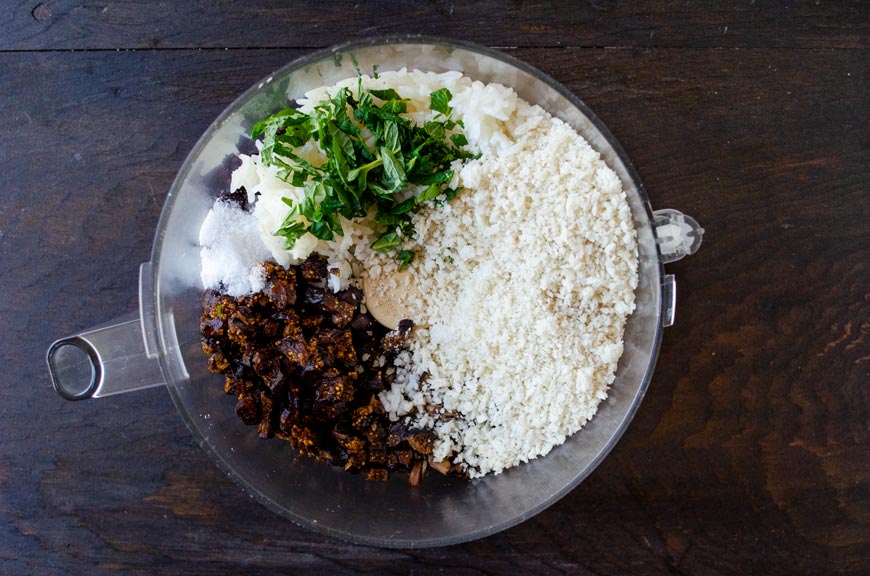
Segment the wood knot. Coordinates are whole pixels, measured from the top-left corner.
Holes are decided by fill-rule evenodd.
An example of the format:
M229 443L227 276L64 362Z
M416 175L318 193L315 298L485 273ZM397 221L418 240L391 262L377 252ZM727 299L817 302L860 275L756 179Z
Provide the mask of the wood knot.
M43 22L49 19L52 15L52 14L48 7L44 3L40 3L34 7L31 13L32 17L38 22Z

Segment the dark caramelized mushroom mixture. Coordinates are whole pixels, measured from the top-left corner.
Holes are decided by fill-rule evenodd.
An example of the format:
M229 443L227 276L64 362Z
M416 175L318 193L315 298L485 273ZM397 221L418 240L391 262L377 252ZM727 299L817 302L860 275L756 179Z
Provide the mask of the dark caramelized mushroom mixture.
M391 385L394 375L393 361L414 325L407 319L390 332L361 310L362 292L354 287L333 294L326 286L327 269L325 257L315 254L300 265L287 269L272 263L264 263L266 283L262 291L239 299L210 289L204 294L201 338L210 371L226 375L225 392L237 396L236 413L245 424L258 426L260 438L277 437L288 441L296 451L356 473L365 472L368 479L386 480L390 470L410 470L410 483L415 486L430 465L441 473L452 472L449 462L430 462L434 438L433 432L407 429L403 424L391 422L376 395Z

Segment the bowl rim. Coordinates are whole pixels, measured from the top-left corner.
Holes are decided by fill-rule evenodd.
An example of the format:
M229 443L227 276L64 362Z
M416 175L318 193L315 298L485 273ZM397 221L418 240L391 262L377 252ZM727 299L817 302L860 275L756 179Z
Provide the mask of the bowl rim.
M151 293L139 296L152 299L153 310L159 310L159 275L162 240L180 189L214 132L266 85L277 78L340 53L383 45L430 45L461 49L499 60L541 80L575 106L602 135L624 166L634 185L652 227L653 215L650 203L640 178L624 149L606 126L585 103L559 82L544 72L506 53L471 42L442 36L390 34L350 41L319 49L294 59L256 82L229 104L204 132L187 155L170 188L158 222L151 255ZM656 291L656 327L650 352L650 358L638 389L625 414L605 446L589 464L568 483L541 502L511 519L461 534L427 539L384 539L338 529L320 524L281 506L265 496L234 472L233 468L216 452L199 431L173 383L166 377L167 388L179 414L201 448L220 469L249 496L276 514L304 528L351 543L388 548L407 548L440 547L471 541L492 535L517 525L540 513L563 498L591 474L610 453L622 437L636 413L648 389L659 355L662 337L661 284L665 273L657 245L658 262L656 267L657 277L652 286ZM142 323L151 322L158 341L158 358L163 375L171 374L160 314L155 313L152 318L142 318Z

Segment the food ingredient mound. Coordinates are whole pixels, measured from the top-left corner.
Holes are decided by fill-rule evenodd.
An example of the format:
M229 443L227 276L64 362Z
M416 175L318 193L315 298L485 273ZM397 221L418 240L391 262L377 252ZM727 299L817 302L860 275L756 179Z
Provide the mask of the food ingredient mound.
M354 247L361 243L373 250L393 254L405 267L416 255L411 251L397 249L403 238L413 234L410 223L417 211L448 202L460 191L450 186L459 165L476 155L462 148L469 143L462 132L462 123L453 119L452 94L445 85L425 94L406 95L384 86L384 80L359 77L345 81L327 91L313 90L297 106L284 108L257 123L250 132L260 154L240 156L241 166L233 172L230 192L224 192L206 219L201 234L204 286L214 289L223 288L236 297L250 293L262 286L253 267L266 246L276 262L285 266L298 263L318 249L330 258L329 286L335 291L349 286ZM253 218L227 206L225 200L247 213L253 205ZM410 77L406 72L390 73L390 78ZM441 76L457 79L457 74ZM260 228L254 232L254 221Z
M444 88L453 96L445 105L466 140L462 149L479 157L457 159L450 164L449 194L430 201L396 229L388 254L375 245L390 232L373 211L350 220L341 215L327 226L343 230L330 240L307 233L293 238L275 234L295 218L293 206L302 206L308 192L286 168L265 162L260 155L240 155L241 166L233 173L230 190L246 190L260 240L274 261L285 267L300 263L312 253L324 254L329 264L328 286L334 293L359 284L360 277L378 293L366 295L373 300L397 299L397 309L406 310L415 327L406 343L407 349L395 356L395 381L378 395L388 417L408 428L434 431L432 462L450 461L473 477L497 472L548 453L593 417L612 382L622 350L625 321L634 309L637 268L636 234L620 180L590 145L568 125L519 98L512 88L474 81L455 71L441 74L403 70L347 80L309 92L298 104L306 115L344 89L395 90L407 108L403 115L419 126L445 116L430 107L431 95ZM294 157L317 167L326 162L324 151L311 141L291 151ZM396 209L410 198L394 197ZM413 258L397 259L396 254L413 253ZM255 282L249 278L249 290L256 291ZM316 233L329 237L323 225Z
M483 155L458 172L464 190L447 208L415 216L416 238L404 247L419 251L408 269L418 290L401 304L418 325L409 344L409 352L397 358L398 374L394 387L380 396L392 418L404 417L415 426L434 429L438 437L434 454L436 460L453 455L454 463L467 466L472 477L498 471L547 453L584 425L594 415L612 380L623 349L622 337L626 318L633 310L637 282L636 237L631 215L618 177L582 137L570 127L539 108L518 100L502 130L515 144ZM401 301L409 291L394 282L397 266L374 252L363 256L374 284Z
M262 269L259 263L270 257L270 252L261 240L257 219L235 203L221 200L216 202L208 214L200 230L201 260L202 265L201 276L204 287L208 289L216 289L223 286L224 292L232 296L237 297L261 290L264 284Z
M393 360L411 331L412 323L406 320L398 329L388 332L360 309L362 293L354 287L335 294L324 288L327 272L325 257L314 254L300 265L287 269L270 262L263 263L264 288L250 296L234 297L211 290L205 291L200 329L202 346L212 371L226 376L224 391L237 397L236 413L246 425L257 426L260 438L278 437L289 442L298 453L325 461L352 472L364 472L369 480L386 480L391 470L409 470L411 484L418 484L428 465L447 474L452 465L430 459L434 436L431 431L413 430L400 423L390 423L377 396L394 378Z

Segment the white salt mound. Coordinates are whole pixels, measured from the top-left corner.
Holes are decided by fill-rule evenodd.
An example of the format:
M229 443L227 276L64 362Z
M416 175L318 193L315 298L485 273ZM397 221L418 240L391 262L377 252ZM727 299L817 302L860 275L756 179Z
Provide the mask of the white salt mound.
M263 289L264 283L261 262L271 258L271 253L261 240L258 221L253 215L244 211L234 204L217 201L209 212L200 230L201 260L202 267L201 278L205 289L220 289L234 297L240 297Z

